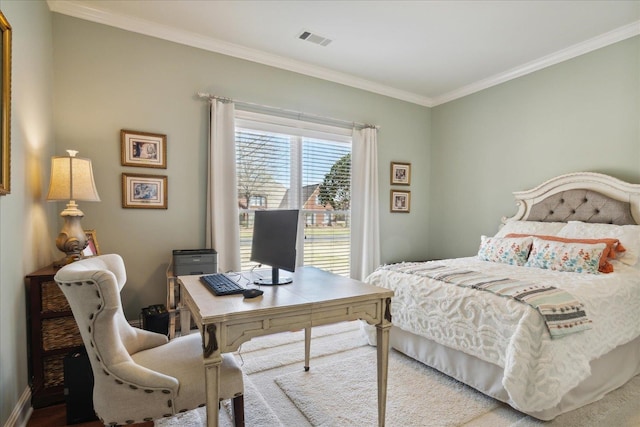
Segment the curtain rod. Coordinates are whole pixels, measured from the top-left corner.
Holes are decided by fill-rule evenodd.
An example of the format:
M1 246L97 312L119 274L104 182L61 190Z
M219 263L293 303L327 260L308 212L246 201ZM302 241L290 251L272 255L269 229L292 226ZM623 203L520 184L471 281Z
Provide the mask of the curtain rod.
M379 130L379 126L368 124L355 122L307 113L276 107L238 100L234 100L230 98L199 92L198 97L203 99L214 100L219 100L225 102L233 102L239 109L276 114L287 117L310 121L318 123L332 125L347 128L351 128L355 127L356 129L373 128Z

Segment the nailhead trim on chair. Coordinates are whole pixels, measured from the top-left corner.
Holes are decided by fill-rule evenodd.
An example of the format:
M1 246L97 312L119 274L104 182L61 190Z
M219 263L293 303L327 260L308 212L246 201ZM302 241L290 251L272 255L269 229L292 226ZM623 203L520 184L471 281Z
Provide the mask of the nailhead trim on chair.
M94 339L90 339L90 345L94 353L94 356L98 362L102 367L102 371L106 376L110 376L111 374L105 367L95 349ZM101 310L103 306L102 302L101 304L97 305L97 311L89 314L89 319L92 323L95 319L97 312ZM95 285L95 281L87 281L85 282L73 282L73 284L80 286L83 285ZM115 426L119 426L118 422L105 423L103 419L99 418L104 425ZM134 384L127 383L128 387L134 390L139 390L139 387ZM115 377L115 382L120 385L124 385L125 382ZM102 297L98 289L96 289L96 296L102 301ZM172 399L167 400L167 405L170 409L173 403ZM164 389L161 393L168 394L172 394L173 391ZM153 421L154 417L145 417L142 421ZM152 393L156 390L148 389L144 389L144 393ZM132 424L136 422L135 420L126 420L125 424ZM59 285L71 286L72 283L59 283ZM88 331L92 337L92 328L89 324ZM163 417L170 417L174 414L164 414ZM205 406L203 403L200 407Z

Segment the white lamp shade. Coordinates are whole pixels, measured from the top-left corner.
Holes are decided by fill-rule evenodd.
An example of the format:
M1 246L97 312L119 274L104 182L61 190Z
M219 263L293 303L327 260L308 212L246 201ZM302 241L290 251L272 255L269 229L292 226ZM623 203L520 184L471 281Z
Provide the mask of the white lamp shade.
M92 169L91 160L83 158L63 156L52 157L50 183L47 201L64 200L100 201L94 181Z

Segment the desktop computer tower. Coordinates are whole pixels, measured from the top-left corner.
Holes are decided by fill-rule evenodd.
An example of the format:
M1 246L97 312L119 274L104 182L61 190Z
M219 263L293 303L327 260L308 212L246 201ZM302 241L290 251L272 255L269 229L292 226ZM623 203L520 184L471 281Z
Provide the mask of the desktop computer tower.
M66 407L66 419L68 425L97 420L93 406L93 387L94 383L92 370L88 356L84 348L81 350L75 351L68 354L63 358L64 382L64 392Z

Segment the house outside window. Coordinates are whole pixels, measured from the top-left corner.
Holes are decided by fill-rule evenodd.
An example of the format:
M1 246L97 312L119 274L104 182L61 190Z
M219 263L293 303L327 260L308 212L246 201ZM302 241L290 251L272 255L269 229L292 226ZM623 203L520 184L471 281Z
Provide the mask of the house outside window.
M250 197L248 208L253 209L265 209L267 206L267 200L266 196L256 195L254 195Z

